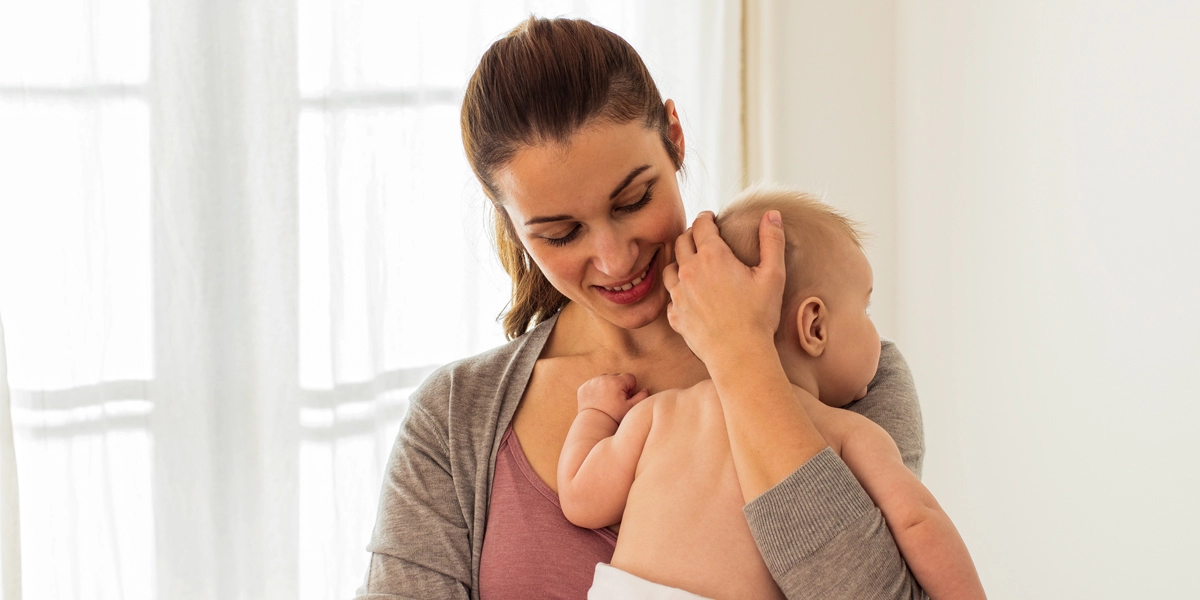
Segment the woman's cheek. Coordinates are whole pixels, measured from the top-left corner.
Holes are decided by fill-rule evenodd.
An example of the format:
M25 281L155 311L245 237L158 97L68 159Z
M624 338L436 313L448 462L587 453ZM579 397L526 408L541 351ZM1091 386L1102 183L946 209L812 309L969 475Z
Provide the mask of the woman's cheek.
M566 296L571 297L576 295L573 290L584 288L583 280L586 269L586 260L576 252L563 249L555 249L560 251L553 256L547 257L543 266L543 271L552 285Z

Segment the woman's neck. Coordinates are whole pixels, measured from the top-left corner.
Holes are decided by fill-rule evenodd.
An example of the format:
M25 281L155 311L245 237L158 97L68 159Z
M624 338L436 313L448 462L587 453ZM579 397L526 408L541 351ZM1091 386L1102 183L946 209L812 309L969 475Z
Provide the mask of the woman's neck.
M590 311L574 303L568 303L561 311L554 335L561 354L608 354L621 361L636 360L646 356L660 356L689 355L690 351L682 337L670 327L665 311L654 321L638 329L626 329L599 317Z

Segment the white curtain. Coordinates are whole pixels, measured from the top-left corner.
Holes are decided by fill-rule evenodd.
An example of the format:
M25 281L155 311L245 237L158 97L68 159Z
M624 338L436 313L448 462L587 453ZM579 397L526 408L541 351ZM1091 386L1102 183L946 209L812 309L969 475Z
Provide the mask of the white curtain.
M486 205L462 155L457 119L462 87L484 48L529 14L585 16L623 35L642 53L665 96L677 99L689 140L684 192L691 211L715 207L741 186L740 2L729 0L638 2L299 0L54 0L0 3L0 311L7 327L7 355L0 354L0 547L4 598L109 598L341 598L350 596L363 578L384 463L412 388L434 367L503 342L495 319L506 303L507 283L486 240Z

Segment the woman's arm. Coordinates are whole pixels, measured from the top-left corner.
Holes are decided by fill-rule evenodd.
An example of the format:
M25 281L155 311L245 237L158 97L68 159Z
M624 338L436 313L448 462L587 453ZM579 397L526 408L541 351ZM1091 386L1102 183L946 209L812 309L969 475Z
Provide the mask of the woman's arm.
M822 593L848 597L923 598L927 597L907 568L881 513L845 464L829 448L744 508L753 534L769 568L789 597L819 597ZM884 342L879 369L867 396L846 408L865 415L885 429L896 443L908 469L918 474L924 450L919 406L908 367L892 343ZM857 590L842 594L842 589Z
M831 449L827 448L744 508L753 537L773 577L788 598L862 598L919 599L928 598L908 569L880 512L846 466Z
M736 468L748 503L744 510L754 538L774 579L789 598L845 597L924 598L924 594L905 565L882 516L848 468L826 444L794 397L774 348L773 335L778 324L784 278L784 233L781 225L764 216L760 226L761 263L752 269L740 263L720 238L710 213L702 213L691 230L676 243L677 267L664 271L664 280L673 297L667 316L708 368L721 397Z
M390 456L383 484L376 525L368 549L372 554L365 583L357 592L356 600L443 599L467 599L472 582L471 549L469 534L451 476L446 424L433 416L426 406L448 403L450 374L444 370L433 374L410 398L411 403Z
M908 566L931 598L982 599L986 597L969 552L955 526L930 492L903 463L894 443L882 428L859 415L844 413L844 417L853 417L862 424L854 426L842 442L840 455L884 515L887 524Z
M880 511L843 461L828 447L819 432L810 438L806 428L816 429L807 415L800 417L792 413L801 406L790 392L784 395L766 386L742 386L741 376L728 373L719 389L737 469L748 503L744 509L752 534L773 577L789 599L834 597L927 598L906 565ZM753 364L723 357L718 372L728 369L753 374ZM751 350L744 350L739 357L753 358ZM710 366L715 383L720 377ZM815 453L810 450L819 443L821 447ZM744 481L743 473L753 478Z
M773 339L779 323L785 279L784 252L784 231L781 224L768 219L779 219L778 211L770 211L760 222L760 265L747 268L730 250L720 236L710 211L701 213L692 227L677 239L675 251L676 263L664 269L664 282L673 298L667 312L672 327L682 335L694 353L704 362L721 399L735 465L746 503L773 487L827 446L803 408L793 399L792 386L781 363Z
M887 431L897 446L906 467L920 479L924 453L923 423L916 389L907 363L894 343L885 339L882 343L879 365L874 379L869 386L869 392L867 396L844 407L848 410L863 415Z
M906 466L892 438L882 427L859 414L825 405L804 390L797 390L796 394L820 432L852 472L882 513L907 565L931 598L984 599L985 594L967 547L950 519L930 492Z

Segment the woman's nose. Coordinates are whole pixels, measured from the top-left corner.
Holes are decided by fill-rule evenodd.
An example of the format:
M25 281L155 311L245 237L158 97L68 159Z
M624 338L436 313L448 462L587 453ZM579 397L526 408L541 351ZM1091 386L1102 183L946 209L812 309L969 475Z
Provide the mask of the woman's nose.
M618 278L630 275L636 264L638 256L637 244L633 240L622 235L617 229L609 228L597 233L593 238L595 242L595 253L594 264L599 271L613 278Z

